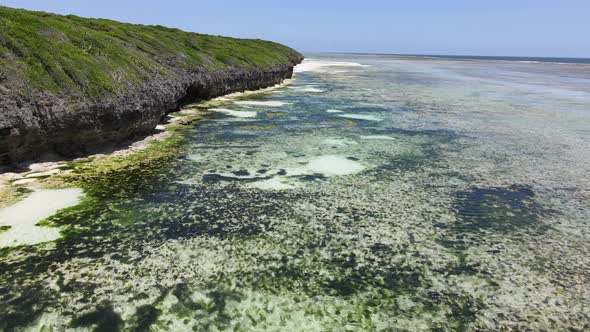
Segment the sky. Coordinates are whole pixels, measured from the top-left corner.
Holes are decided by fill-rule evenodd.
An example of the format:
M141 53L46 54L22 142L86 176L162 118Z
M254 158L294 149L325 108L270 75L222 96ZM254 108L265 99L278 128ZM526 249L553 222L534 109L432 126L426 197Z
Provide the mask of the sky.
M0 0L0 5L87 17L106 18L127 22L145 24L158 24L201 33L271 40L285 44L303 52L347 52L370 53L529 56L566 57L590 57L590 0L405 0L302 0L292 1L270 0L104 0Z

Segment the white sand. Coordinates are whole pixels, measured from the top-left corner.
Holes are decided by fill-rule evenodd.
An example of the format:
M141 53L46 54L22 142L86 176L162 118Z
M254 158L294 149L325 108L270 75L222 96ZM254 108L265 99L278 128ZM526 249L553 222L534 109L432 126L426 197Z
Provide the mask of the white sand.
M229 172L224 172L206 173L204 174L211 175L217 175L221 176L225 178L236 179L263 179L267 177L267 175L261 175L254 172L252 172L248 171L249 175L237 175L233 173Z
M343 113L343 111L334 109L329 109L325 111L328 113Z
M37 179L35 178L26 178L18 180L17 180L13 182L12 183L13 186L17 186L29 184L37 181Z
M320 93L325 92L325 90L312 87L309 87L301 89L298 91L305 92Z
M390 136L380 135L370 135L366 136L360 136L361 139L368 140L396 140L396 138Z
M325 92L325 90L316 87L314 86L309 85L305 86L297 87L293 87L291 88L300 92L320 93Z
M362 171L365 167L358 162L348 159L344 157L331 155L317 157L308 163L305 167L306 173L320 173L327 176L340 176L353 174Z
M355 68L370 67L359 63L351 62L342 62L326 61L311 59L306 59L300 64L295 67L294 70L295 73L306 72L331 73L343 73L348 72L348 70L344 70L341 68Z
M231 116L242 118L252 118L257 116L257 112L253 111L236 111L224 108L212 108L211 111L213 111L225 114Z
M49 161L45 162L35 163L28 165L29 170L33 172L41 172L50 170L55 169L61 166L62 164L56 161ZM59 157L55 156L54 157L54 158L59 159Z
M325 155L323 156L319 156L313 159L303 166L295 168L287 168L287 176L310 175L319 173L325 176L331 177L332 176L339 176L355 174L363 170L366 167L360 163L341 156L331 155Z
M31 178L46 177L60 173L60 170L58 169L51 169L51 170L39 172L35 172L29 173L26 175L25 174L25 178Z
M280 107L285 105L289 103L278 101L234 101L234 103L238 105L255 106Z
M382 121L382 118L377 117L377 116L366 114L350 114L346 113L348 114L337 115L340 117L346 118L359 120L376 121Z
M153 135L147 137L142 140L134 142L129 148L118 150L113 153L109 153L108 155L117 156L123 156L131 153L135 151L139 151L144 150L149 146L150 142L157 141L162 141L172 136L172 133L168 131L163 131L165 132L160 132ZM89 157L99 156L101 155L92 155Z
M272 172L275 176L272 178L258 181L248 184L249 187L267 190L287 190L299 187L304 184L301 180L293 177L304 175L322 174L327 177L350 175L357 173L365 169L364 165L356 161L351 160L341 156L333 155L319 156L309 161L306 165L292 168L285 167L286 175L277 175L277 172Z
M255 182L251 184L250 183L250 187L266 190L287 190L296 188L296 186L292 184L287 183L286 180L275 177L267 180Z
M11 228L4 232L0 233L0 247L23 245L32 245L55 240L60 237L59 228L36 226L37 223L53 215L59 210L79 204L80 199L83 194L81 189L75 188L67 188L69 189L49 190L37 190L21 201L13 205L0 210L0 226L10 226Z
M254 95L266 93L283 88L291 84L295 80L291 79L285 79L282 83L266 88L261 89L257 90L249 90L241 92L237 92L222 96L212 99L215 100L226 101L230 101L237 98L249 95Z

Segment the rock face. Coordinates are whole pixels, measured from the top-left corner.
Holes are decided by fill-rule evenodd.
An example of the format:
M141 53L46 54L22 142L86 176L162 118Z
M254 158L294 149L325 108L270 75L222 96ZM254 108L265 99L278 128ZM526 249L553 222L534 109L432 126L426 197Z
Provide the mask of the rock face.
M74 102L68 101L68 95L58 96L42 92L30 97L10 94L0 90L0 164L8 164L32 158L46 151L52 151L65 156L72 156L84 154L95 147L151 132L166 114L177 110L184 104L200 100L204 100L230 93L263 88L278 84L292 76L293 68L301 59L296 59L291 63L266 69L234 69L219 71L200 70L171 77L163 77L152 81L127 93L93 101L89 99Z
M229 93L262 88L277 84L292 75L294 65L302 61L303 56L287 46L257 39L240 39L199 34L158 26L145 26L98 19L91 19L0 7L0 164L13 164L26 159L31 159L46 151L53 151L66 156L81 155L96 147L151 132L165 115L190 102L207 99Z

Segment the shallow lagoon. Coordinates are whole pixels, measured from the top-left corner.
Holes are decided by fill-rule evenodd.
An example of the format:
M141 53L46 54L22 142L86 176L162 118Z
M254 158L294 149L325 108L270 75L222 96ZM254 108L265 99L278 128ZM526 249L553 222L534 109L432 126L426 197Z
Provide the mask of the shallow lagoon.
M425 60L375 56L312 55L290 86L271 92L226 98L209 117L187 133L183 152L177 159L138 168L137 172L108 175L113 181L88 182L82 202L47 219L45 223L59 228L62 236L53 242L0 251L0 323L4 329L38 330L42 327L57 329L186 331L219 329L312 331L408 329L412 330L589 329L590 312L590 248L589 241L590 199L590 66L454 60Z

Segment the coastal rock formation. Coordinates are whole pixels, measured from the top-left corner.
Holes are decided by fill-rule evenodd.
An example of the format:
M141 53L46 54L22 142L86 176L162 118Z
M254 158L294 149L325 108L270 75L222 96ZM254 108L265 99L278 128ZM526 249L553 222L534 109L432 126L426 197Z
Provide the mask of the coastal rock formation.
M165 115L176 110L184 104L244 90L253 90L278 84L292 75L293 67L303 59L299 53L283 45L259 40L248 40L202 35L168 28L133 25L104 20L95 20L10 9L0 6L0 164L7 164L38 156L41 152L52 151L68 156L83 154L95 147L148 133L153 130Z
M13 95L4 91L0 92L0 163L7 163L33 157L39 152L52 151L68 156L86 152L94 147L128 138L132 136L146 134L152 131L166 114L176 110L183 104L194 101L207 99L233 92L259 89L277 84L291 76L293 65L285 65L263 70L248 70L238 69L215 72L197 71L171 78L163 77L156 79L125 94L103 98L95 101L83 100L73 105L69 104L66 96L58 96L43 92L32 96Z

